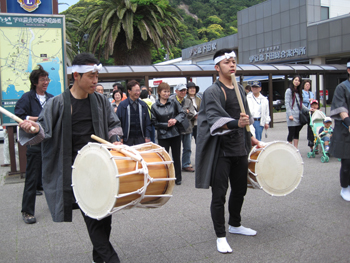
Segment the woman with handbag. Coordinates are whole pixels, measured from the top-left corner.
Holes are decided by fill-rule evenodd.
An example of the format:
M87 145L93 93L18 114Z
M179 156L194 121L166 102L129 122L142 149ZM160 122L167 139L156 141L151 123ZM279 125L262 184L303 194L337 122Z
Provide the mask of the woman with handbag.
M291 84L285 93L285 100L286 114L288 129L288 134L287 141L292 144L298 149L299 135L300 131L303 125L307 123L308 115L308 109L303 105L303 101L301 84L302 78L298 75L293 77Z
M175 173L176 179L175 183L178 185L181 185L182 178L181 173L181 164L180 160L181 150L181 139L180 132L175 124L180 123L185 119L186 115L179 103L174 100L169 100L170 92L170 86L166 83L162 82L157 89L159 99L152 105L151 112L151 120L157 131L158 144L166 149L167 153L171 147L172 152L172 156L174 163Z

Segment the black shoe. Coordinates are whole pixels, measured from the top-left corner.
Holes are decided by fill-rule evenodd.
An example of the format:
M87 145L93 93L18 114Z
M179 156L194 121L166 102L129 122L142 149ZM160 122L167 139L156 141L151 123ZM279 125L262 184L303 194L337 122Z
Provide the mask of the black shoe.
M22 216L23 220L26 224L31 224L36 223L36 218L32 215L29 214L25 212L22 212Z
M182 182L180 181L178 181L174 183L177 185L181 185Z
M43 195L43 193L37 190L36 193L37 196Z

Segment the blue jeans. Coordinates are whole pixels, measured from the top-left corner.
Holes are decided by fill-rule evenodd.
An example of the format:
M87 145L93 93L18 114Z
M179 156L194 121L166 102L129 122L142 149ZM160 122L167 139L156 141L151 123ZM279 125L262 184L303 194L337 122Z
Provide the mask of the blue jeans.
M257 136L255 136L257 140L261 141L263 129L264 129L264 126L260 126L260 121L254 121L253 126L255 129L255 135Z
M191 133L189 134L182 134L181 137L182 142L183 146L182 161L182 168L191 167L191 159L190 161L191 155L191 139L192 135Z

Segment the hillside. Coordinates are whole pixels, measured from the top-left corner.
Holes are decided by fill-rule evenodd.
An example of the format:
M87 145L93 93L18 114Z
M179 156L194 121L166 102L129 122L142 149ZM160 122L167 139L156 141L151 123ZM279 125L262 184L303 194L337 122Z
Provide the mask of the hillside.
M237 33L237 12L246 8L260 3L267 0L170 0L170 5L177 8L177 10L184 19L184 25L186 29L182 34L183 39L181 43L177 46L182 49L198 44L216 39L236 33Z
M182 39L172 51L170 55L170 59L180 57L182 49L195 45L220 38L237 33L237 12L246 8L258 4L267 0L169 0L169 4L176 9L183 19L180 29ZM61 13L67 15L67 21L77 25L77 22L69 19L69 17L73 17L74 19L83 20L86 15L87 6L103 1L101 0L81 0L75 5ZM72 48L78 51L76 44L79 42L80 51L85 51L86 48L83 41L84 29L76 33L72 28L70 32L73 43ZM154 50L152 58L153 63L164 61L165 50ZM110 61L103 61L109 65ZM67 30L70 30L69 25L67 25Z

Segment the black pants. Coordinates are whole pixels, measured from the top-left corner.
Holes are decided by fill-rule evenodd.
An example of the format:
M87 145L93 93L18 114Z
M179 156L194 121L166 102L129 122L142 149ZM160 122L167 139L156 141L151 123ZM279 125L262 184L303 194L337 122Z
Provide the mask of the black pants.
M288 126L288 131L289 131L287 139L288 142L292 142L294 138L295 139L299 139L299 135L300 131L301 130L303 126L301 125L297 126Z
M167 152L169 153L169 149L171 146L172 153L172 157L174 162L175 174L176 178L176 182L178 182L182 181L181 168L181 163L180 159L181 153L181 136L177 136L172 138L166 139L158 139L158 144L163 147L164 147Z
M314 145L314 134L312 129L310 125L308 123L307 128L307 135L308 145L309 147L313 147Z
M194 137L195 141L196 144L197 132L197 126L196 124L193 128L192 135Z
M141 136L139 137L129 137L127 141L123 141L123 143L129 146L131 146L139 144L145 143L145 139Z
M21 212L25 212L34 216L35 210L36 193L37 187L37 181L41 178L42 174L42 167L41 148L41 144L37 144L39 145L27 146L27 150L26 154L27 160L26 169L25 182L22 201L22 208Z
M101 262L112 263L119 263L120 261L118 256L116 252L109 241L110 237L112 216L109 216L101 220L93 219L87 216L81 211L84 218L91 241L93 245L93 261L97 263L103 263Z
M240 214L246 192L247 192L247 182L248 160L247 156L242 156L238 157L219 157L218 160L212 184L212 192L211 215L217 237L226 237L225 224L225 207L226 195L228 187L228 181L230 181L231 191L228 204L229 216L229 225L236 227L240 226L241 218Z
M342 188L347 188L350 184L350 159L341 159L340 177L340 183Z

